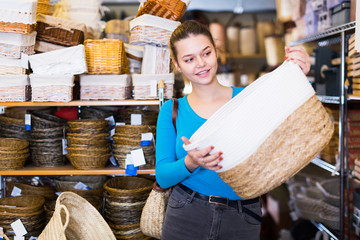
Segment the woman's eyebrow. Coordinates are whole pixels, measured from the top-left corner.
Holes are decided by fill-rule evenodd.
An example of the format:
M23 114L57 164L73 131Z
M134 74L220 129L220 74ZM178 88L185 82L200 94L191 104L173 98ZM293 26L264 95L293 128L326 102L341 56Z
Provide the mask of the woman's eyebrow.
M210 49L210 46L206 46L205 48L201 50L201 52L206 51L209 47ZM194 54L188 54L183 56L182 57L182 58L187 57L189 57L193 55Z

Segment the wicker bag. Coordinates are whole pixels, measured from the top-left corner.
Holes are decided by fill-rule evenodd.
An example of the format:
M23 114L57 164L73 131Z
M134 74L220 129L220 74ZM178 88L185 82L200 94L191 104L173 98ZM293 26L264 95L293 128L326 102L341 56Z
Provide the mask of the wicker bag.
M164 189L159 186L155 181L153 187L142 211L140 222L140 228L142 232L146 235L157 239L161 239L162 226L164 220L167 203L170 195L170 189Z
M38 240L85 240L91 239L114 240L116 239L110 228L98 211L88 202L77 194L69 192L65 192L59 195L57 200L54 214L50 221L38 238Z
M176 21L180 20L184 13L185 13L187 6L185 2L181 0L147 0L146 2L142 7L141 5L136 17L138 17L144 14L148 14L169 19Z
M185 150L200 149L210 146L214 146L212 153L223 151L222 169L218 170L218 174L241 198L246 199L257 197L269 191L283 183L307 165L329 142L333 133L334 127L329 115L315 94L313 89L299 67L291 62L285 62L274 71L261 77L228 102L208 119L192 136L189 145L184 145ZM235 142L233 137L237 137Z

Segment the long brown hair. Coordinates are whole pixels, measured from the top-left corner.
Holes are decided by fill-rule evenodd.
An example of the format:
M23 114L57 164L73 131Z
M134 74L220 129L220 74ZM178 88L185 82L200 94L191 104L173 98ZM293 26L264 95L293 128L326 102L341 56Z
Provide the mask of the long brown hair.
M172 54L173 60L177 61L177 52L175 47L175 43L183 39L187 38L191 35L202 35L200 34L207 36L214 47L215 47L215 44L212 36L207 26L204 25L194 20L188 20L190 21L186 21L177 27L172 34L170 40L170 49Z

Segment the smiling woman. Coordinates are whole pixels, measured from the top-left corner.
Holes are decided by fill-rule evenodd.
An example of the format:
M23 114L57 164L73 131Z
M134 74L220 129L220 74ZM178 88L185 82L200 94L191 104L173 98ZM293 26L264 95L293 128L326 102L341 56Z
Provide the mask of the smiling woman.
M168 101L163 105L159 114L157 126L156 177L158 183L162 188L174 187L167 207L161 239L167 240L188 239L224 239L228 240L237 239L259 239L261 226L261 205L258 198L244 200L240 198L234 190L220 178L216 171L222 169L221 163L223 158L221 149L213 152L214 146L210 145L200 150L196 149L185 151L183 144L187 145L191 144L188 139L218 110L244 89L237 87L227 87L220 84L216 75L218 66L216 48L211 34L206 26L194 21L186 21L175 29L170 40L170 48L172 52L172 60L177 70L192 83L192 92L184 97L179 99L175 130L172 117L173 101ZM303 72L307 74L308 68L304 63L308 61L309 57L303 49L290 48L285 52L290 59L301 67Z

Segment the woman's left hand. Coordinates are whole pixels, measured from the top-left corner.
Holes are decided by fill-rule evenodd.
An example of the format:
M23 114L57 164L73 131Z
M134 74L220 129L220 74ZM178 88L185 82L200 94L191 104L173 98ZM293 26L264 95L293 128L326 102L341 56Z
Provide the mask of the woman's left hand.
M309 55L307 53L304 48L299 46L294 46L296 47L285 47L285 54L286 52L285 58L287 61L291 61L297 64L301 69L305 75L310 71L311 64Z

